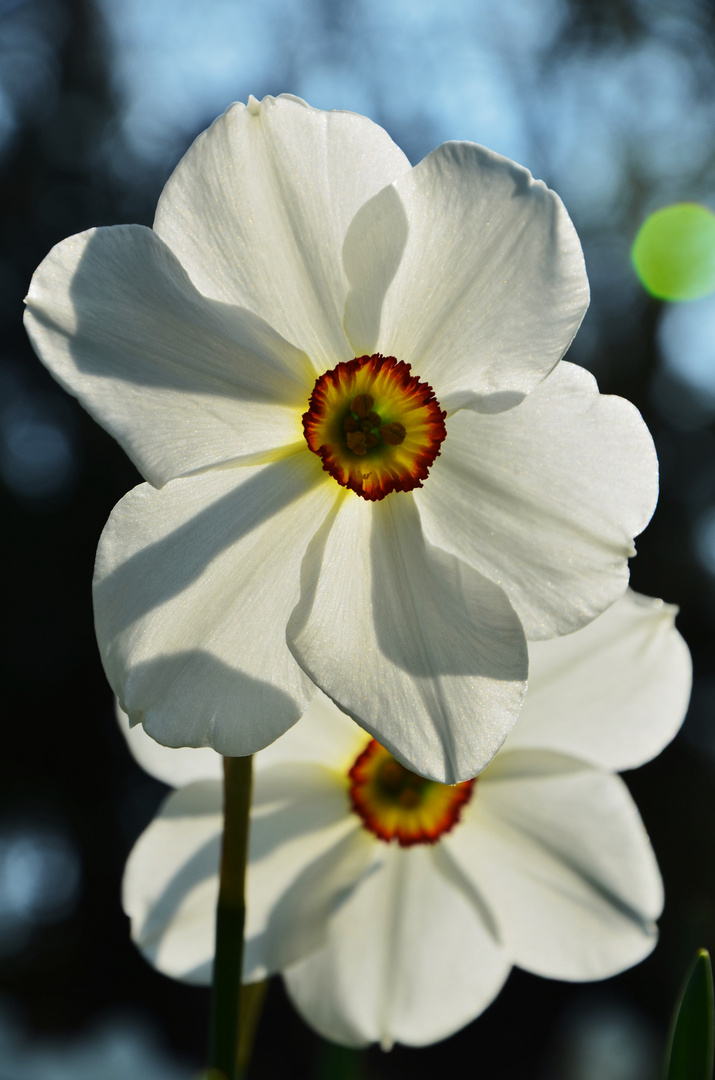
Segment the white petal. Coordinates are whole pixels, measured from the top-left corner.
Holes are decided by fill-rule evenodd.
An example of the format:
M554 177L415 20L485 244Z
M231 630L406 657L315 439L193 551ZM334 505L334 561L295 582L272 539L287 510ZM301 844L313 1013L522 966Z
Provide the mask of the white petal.
M343 248L343 263L350 287L345 306L344 327L356 356L375 353L380 330L385 295L399 267L409 232L409 224L404 205L393 185L388 185L360 208L349 226Z
M101 537L95 569L95 612L97 636L108 677L132 723L141 721L150 735L169 746L212 746L217 752L239 757L264 747L294 723L306 708L314 690L285 644L285 625L299 595L299 566L308 541L326 515L336 495L314 455L305 452L266 466L226 469L174 481L158 491L145 484L133 490L115 508Z
M284 972L288 992L302 1016L326 1038L355 1047L378 1041L387 1050L395 1041L418 1047L445 1038L480 1014L498 993L510 969L510 963L475 907L468 887L445 862L441 852L420 847L408 851L392 850L330 918L328 943L317 953Z
M449 784L474 776L493 757L516 719L522 700L527 658L521 627L503 593L465 564L424 542L412 495L399 492L373 505L349 494L310 542L302 570L301 598L288 626L288 640L301 665L320 687L406 765L425 775Z
M654 922L662 909L662 884L651 846L636 808L622 780L565 757L540 751L503 752L478 782L461 824L443 841L485 899L499 925L506 950L518 966L543 976L572 980L599 979L616 973L642 960L653 949L657 934Z
M347 234L343 260L352 287L346 313L346 329L360 349L392 355L413 365L414 373L432 385L443 408L450 410L469 401L489 410L505 407L530 390L555 366L570 344L588 305L589 291L579 239L559 198L525 169L481 147L468 143L445 143L360 210Z
M344 778L357 757L366 747L366 732L316 688L314 696L305 713L295 725L254 756L254 769L261 770L286 763L321 763ZM223 780L222 756L209 747L166 747L147 734L141 724L130 725L129 717L115 701L117 721L134 758L143 769L164 783L176 787L204 779Z
M583 630L551 641L530 643L529 688L521 715L504 748L528 747L550 749L577 756L614 771L636 767L656 756L678 731L687 709L692 679L692 665L688 648L674 624L677 607L628 591L622 598Z
M316 688L315 696L299 721L283 735L264 749L255 759L256 768L260 768L287 763L319 763L345 777L358 756L366 747L368 740L365 730L343 712L324 694Z
M120 729L134 758L142 768L157 779L173 787L179 787L200 780L208 780L223 781L222 757L210 748L176 748L163 746L146 734L141 724L131 726L127 715L116 702L116 715Z
M378 841L364 829L349 808L347 778L319 765L289 764L256 772L251 827L248 914L244 971L247 982L263 978L308 955L324 943L330 913L350 893L373 860Z
M348 224L361 204L411 166L383 129L366 118L352 113L312 109L295 97L282 96L234 105L196 140L169 180L159 201L154 228L177 254L201 293L216 299L247 305L313 358L318 373L354 356L341 325L347 286L340 253Z
M200 781L169 794L157 815L135 844L125 867L122 901L124 909L131 921L132 938L148 961L165 974L189 982L210 983L215 941L215 914L218 891L218 871L223 820L221 783L213 781Z
M527 638L536 639L572 632L593 619L624 592L628 578L627 558L635 552L632 540L650 520L657 498L657 461L652 439L637 409L622 398L600 395L592 375L578 367L563 361L542 384L517 407L491 416L464 408L448 420L448 436L423 488L415 493L426 535L433 542L458 555L504 588L522 620Z
M238 458L265 454L302 438L300 419L315 378L310 360L252 312L207 299L199 294L171 250L150 230L136 225L93 230L70 238L54 248L35 273L27 299L26 326L39 356L58 380L119 441L145 477L158 486L179 475Z
M254 770L264 770L275 765L305 763L319 763L339 774L343 780L359 754L366 748L366 732L316 688L314 696L305 713L294 726L254 756ZM222 757L209 747L166 747L147 734L141 724L131 726L127 715L116 701L115 710L119 726L137 763L151 775L170 786L177 787L199 780L210 779L223 781Z
M244 980L255 981L308 954L324 941L328 914L358 879L374 854L375 843L348 813L346 787L319 766L269 770L256 774L250 836ZM132 937L147 959L161 972L184 981L206 983L211 981L215 943L215 920L222 827L222 784L201 780L172 793L137 842L127 862L123 886L123 905L131 920Z

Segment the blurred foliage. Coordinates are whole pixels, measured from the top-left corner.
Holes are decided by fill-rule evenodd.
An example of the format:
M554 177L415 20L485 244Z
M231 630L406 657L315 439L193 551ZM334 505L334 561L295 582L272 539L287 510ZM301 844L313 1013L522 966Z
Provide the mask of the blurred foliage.
M681 994L674 1011L666 1059L665 1080L712 1080L715 1043L715 1009L712 968L708 951L700 949L686 978Z

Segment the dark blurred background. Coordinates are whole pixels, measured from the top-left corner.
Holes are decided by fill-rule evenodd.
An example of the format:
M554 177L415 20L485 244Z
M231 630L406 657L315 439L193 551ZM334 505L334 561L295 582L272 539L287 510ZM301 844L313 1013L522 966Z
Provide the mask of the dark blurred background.
M0 762L0 1080L190 1080L202 1063L209 992L181 986L153 972L133 949L119 901L123 860L166 791L132 764L117 729L93 638L90 584L95 545L110 508L139 479L117 446L54 384L31 352L21 326L22 300L34 268L57 240L93 225L151 221L161 187L190 140L233 100L290 90L318 107L355 109L381 122L415 162L445 138L473 139L523 163L561 193L583 241L594 300L569 357L594 371L604 392L623 394L641 408L658 445L662 482L660 504L631 569L634 587L682 606L679 625L692 650L697 683L684 731L658 760L627 777L654 843L665 879L667 900L660 945L642 966L604 983L572 986L514 973L497 1002L467 1029L438 1047L338 1057L294 1016L277 979L270 990L252 1076L414 1078L448 1075L466 1064L483 1080L655 1080L670 1008L696 946L715 947L715 719L715 298L668 306L648 297L632 271L629 253L635 232L649 212L672 201L699 201L715 209L715 16L703 0L265 0L0 0L0 465L6 641L2 652L4 713Z

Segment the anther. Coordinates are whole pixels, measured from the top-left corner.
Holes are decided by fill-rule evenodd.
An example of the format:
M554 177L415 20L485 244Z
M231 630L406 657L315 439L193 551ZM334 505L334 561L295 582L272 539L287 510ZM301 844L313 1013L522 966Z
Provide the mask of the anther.
M374 398L368 394L359 394L352 400L351 407L352 411L361 419L367 419L374 405Z
M406 436L406 429L399 421L394 421L380 427L380 436L385 443L389 445L400 445L404 440Z
M346 433L346 441L350 449L356 454L362 456L370 449L377 445L379 441L378 437L369 431L356 431Z

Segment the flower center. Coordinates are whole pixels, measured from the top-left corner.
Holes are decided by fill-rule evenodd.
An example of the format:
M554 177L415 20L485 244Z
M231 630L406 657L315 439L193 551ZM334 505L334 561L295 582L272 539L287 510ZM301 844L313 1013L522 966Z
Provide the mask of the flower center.
M446 413L442 412L431 387L411 374L410 365L390 357L375 354L340 363L317 379L303 423L306 440L310 449L322 459L324 469L339 482L367 500L380 500L393 491L407 491L422 485L446 435L444 423Z
M405 847L420 843L434 843L445 833L451 830L459 821L462 808L471 799L475 783L474 779L452 786L423 778L413 773L398 762L386 749L373 739L355 761L349 772L351 783L349 794L352 809L362 820L366 828L386 843L396 839L400 846Z

